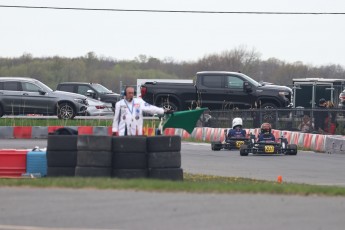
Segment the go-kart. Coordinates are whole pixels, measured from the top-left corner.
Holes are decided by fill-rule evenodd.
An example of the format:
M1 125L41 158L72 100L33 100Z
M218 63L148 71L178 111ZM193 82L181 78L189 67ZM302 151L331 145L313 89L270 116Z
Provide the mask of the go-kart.
M240 149L241 146L245 144L246 145L250 144L251 143L251 139L255 138L255 136L251 134L250 133L250 138L244 137L228 137L227 134L227 129L225 129L224 132L226 139L222 143L221 141L211 142L211 150L216 151L220 151L221 149L225 149L229 150L234 149Z
M240 155L243 156L248 156L249 153L256 154L265 154L269 155L274 154L295 155L297 155L297 145L293 144L288 144L287 138L281 137L278 142L256 142L254 141L248 144L249 145L245 144L240 147Z

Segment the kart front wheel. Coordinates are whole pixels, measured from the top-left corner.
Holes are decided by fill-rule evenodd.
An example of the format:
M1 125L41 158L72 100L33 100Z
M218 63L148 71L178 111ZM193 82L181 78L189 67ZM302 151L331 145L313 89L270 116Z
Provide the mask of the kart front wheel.
M241 145L240 150L240 155L243 156L248 156L248 152L247 145Z

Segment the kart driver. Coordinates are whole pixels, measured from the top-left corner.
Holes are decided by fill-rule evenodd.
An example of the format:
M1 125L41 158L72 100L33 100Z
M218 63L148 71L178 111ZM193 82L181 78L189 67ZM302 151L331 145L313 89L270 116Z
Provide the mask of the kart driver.
M134 87L127 87L124 92L124 98L116 103L115 109L115 113L113 121L112 130L114 136L123 136L142 135L143 127L143 111L152 114L162 114L170 112L163 109L149 104L140 98L134 98Z
M261 132L258 137L258 142L275 142L275 137L271 132L271 124L267 123L263 123L261 126Z
M228 133L228 137L231 138L246 137L246 132L243 128L242 130L243 123L242 119L237 117L238 118L234 118L232 122L232 129L230 129Z

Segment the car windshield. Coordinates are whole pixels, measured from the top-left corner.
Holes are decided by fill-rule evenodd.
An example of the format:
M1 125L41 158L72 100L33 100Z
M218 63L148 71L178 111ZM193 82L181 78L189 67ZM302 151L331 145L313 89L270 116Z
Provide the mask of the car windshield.
M92 85L99 93L106 94L111 94L112 92L108 89L102 85L98 84L92 84Z
M48 92L52 92L53 90L49 87L43 83L37 80L34 81L36 85L40 87L43 91Z

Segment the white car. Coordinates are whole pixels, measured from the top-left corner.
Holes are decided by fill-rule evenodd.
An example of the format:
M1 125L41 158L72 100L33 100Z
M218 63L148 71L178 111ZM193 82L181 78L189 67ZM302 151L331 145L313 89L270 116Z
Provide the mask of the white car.
M113 116L114 114L111 103L107 103L97 100L91 98L87 98L88 103L88 107L86 111L86 116Z

